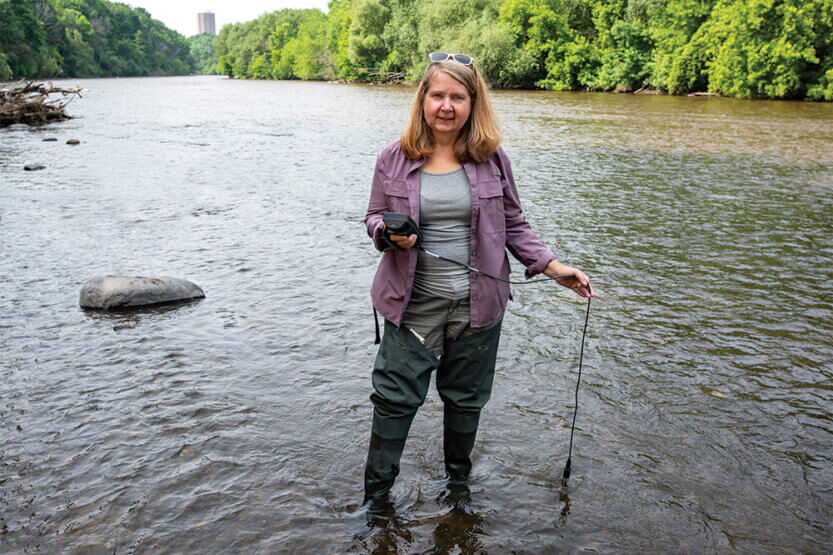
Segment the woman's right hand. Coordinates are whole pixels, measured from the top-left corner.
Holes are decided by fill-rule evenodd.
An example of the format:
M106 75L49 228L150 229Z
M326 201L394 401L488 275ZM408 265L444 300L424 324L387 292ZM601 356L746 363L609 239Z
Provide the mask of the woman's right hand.
M393 242L396 243L399 248L404 249L408 249L414 246L417 239L417 235L413 234L408 236L402 235L390 234L386 236ZM386 228L383 223L382 231L384 235Z
M414 246L417 239L417 235L413 234L409 236L391 234L389 235L390 239L394 242L402 249L408 249Z

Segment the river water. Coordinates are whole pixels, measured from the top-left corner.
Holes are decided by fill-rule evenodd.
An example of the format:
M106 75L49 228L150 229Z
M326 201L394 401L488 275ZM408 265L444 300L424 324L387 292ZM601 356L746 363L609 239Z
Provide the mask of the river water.
M369 286L379 258L362 225L376 154L402 130L413 88L187 77L79 81L89 91L67 107L76 119L39 129L11 127L0 134L0 551L84 551L541 552L549 550L706 551L827 551L833 530L833 104L576 93L498 91L493 94L527 218L562 261L585 269L598 292L591 308L569 488L562 489L585 303L564 289L544 284L516 287L504 324L494 392L481 421L468 509L454 511L446 505L441 454L442 405L434 389L415 420L394 494L396 516L369 530L358 507L371 414L370 374L375 354ZM120 313L84 312L77 297L86 278L106 273L182 277L200 284L208 296L197 303ZM23 164L37 162L47 169L24 173Z

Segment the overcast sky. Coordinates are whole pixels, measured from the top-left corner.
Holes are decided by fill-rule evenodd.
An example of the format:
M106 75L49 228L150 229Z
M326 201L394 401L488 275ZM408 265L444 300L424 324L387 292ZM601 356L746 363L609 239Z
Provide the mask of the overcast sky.
M197 34L197 13L205 11L214 12L217 32L227 23L234 23L252 20L265 13L285 8L317 8L326 13L328 0L206 0L120 0L133 7L141 7L147 10L153 18L161 21L167 26L186 36Z

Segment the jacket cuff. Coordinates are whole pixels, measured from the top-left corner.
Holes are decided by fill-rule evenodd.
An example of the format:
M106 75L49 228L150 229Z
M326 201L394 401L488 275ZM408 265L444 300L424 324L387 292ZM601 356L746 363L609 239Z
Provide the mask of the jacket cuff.
M539 258L535 263L527 267L525 271L525 278L530 279L536 275L542 273L547 266L551 261L556 259L556 257L552 252L549 251Z
M385 237L382 231L384 227L384 222L380 220L375 227L374 226L372 237L374 244L377 250L382 251L391 246Z

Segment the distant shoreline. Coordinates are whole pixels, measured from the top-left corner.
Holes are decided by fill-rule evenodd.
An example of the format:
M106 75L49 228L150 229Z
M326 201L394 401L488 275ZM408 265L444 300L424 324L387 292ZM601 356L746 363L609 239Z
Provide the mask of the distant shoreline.
M54 77L50 79L26 78L7 81L0 81L0 87L6 87L21 81L37 83L45 83L62 81L85 80L129 79L196 77L212 77L238 81L283 82L296 82L375 86L393 86L416 87L419 82L403 80L396 82L351 80L343 79L284 79L233 77L225 75L190 73L188 74L130 75L120 76L86 76ZM727 96L707 91L697 91L684 94L672 94L658 89L646 88L635 90L595 90L587 89L555 90L543 88L503 87L492 87L491 91L521 91L535 93L583 93L646 96L662 96L678 98L688 97L695 98L715 98L751 101L793 102L821 104L829 103L833 101L813 100L798 98L738 97Z

